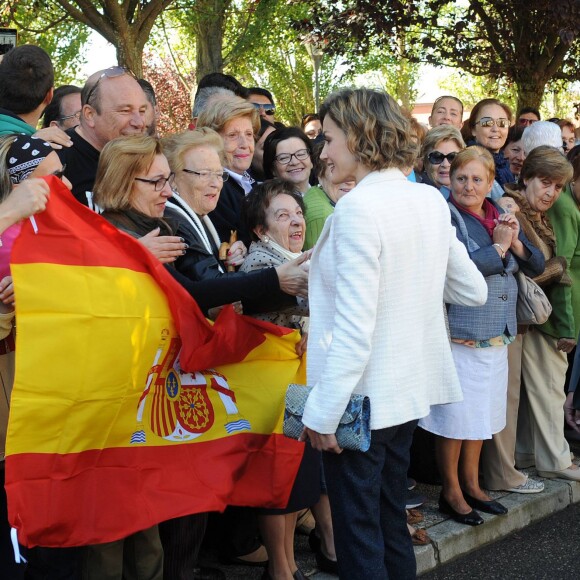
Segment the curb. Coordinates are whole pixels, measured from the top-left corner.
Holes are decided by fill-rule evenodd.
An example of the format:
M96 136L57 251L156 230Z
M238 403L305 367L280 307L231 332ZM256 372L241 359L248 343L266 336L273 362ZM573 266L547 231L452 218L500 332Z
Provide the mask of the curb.
M538 494L519 494L511 493L501 498L501 502L508 508L509 512L506 516L494 516L481 513L485 523L480 526L471 527L462 525L449 519L427 528L433 544L415 548L418 575L431 571L439 566L467 553L502 538L574 503L580 502L580 483L558 479L544 480L545 490ZM317 579L324 580L323 576L315 575Z
M509 512L506 516L494 516L479 512L485 521L483 525L472 527L459 524L450 519L446 519L427 528L432 544L415 548L418 576L434 570L440 566L492 542L500 540L506 536L571 505L580 502L580 483L559 479L544 479L545 490L537 494L520 494L510 493L501 497L501 503L508 508ZM308 573L313 580L336 580L337 576L313 570Z

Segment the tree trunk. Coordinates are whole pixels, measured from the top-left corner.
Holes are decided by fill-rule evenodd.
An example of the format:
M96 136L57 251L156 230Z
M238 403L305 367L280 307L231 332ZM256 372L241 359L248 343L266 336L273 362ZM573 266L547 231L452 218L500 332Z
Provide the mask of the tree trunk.
M139 78L143 78L143 67L142 63L143 55L143 49L144 43L138 40L136 41L132 38L124 37L120 37L115 47L117 56L118 64L130 70Z
M533 78L529 77L525 79L516 79L517 93L517 111L521 110L524 107L532 107L539 108L543 98L545 87L547 83L547 79Z
M228 0L197 0L196 7L199 15L195 25L196 39L196 83L207 74L215 72L223 72L223 60L222 53L223 37L225 18L225 6Z

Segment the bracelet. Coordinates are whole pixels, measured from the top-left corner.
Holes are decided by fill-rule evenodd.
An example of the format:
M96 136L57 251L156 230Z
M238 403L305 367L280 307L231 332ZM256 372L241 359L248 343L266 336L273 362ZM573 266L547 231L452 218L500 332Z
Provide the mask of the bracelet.
M500 256L502 260L505 259L506 253L503 248L499 243L494 243L493 242L492 247L498 247L500 251Z

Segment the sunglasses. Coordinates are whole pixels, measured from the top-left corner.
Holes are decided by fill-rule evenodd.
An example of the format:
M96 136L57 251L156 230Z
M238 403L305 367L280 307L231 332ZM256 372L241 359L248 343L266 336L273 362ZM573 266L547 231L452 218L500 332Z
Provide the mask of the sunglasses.
M490 117L483 117L474 123L476 124L480 124L481 127L488 127L486 128L492 127L495 125L500 128L505 128L510 126L510 121L506 118L502 118L494 119Z
M445 155L438 151L432 151L427 157L430 164L435 165L440 165L445 159L451 164L457 155L457 152L452 152Z
M130 70L120 66L112 66L102 71L102 72L93 85L90 89L84 102L84 104L90 104L91 98L94 94L97 87L100 81L104 78L114 78L122 76L126 74L135 77L135 76Z
M519 119L518 122L520 126L529 126L533 124L538 121L535 119L529 119L521 118L523 119Z
M275 113L276 109L274 105L266 105L258 103L250 103L258 110L263 109L266 115L271 115L272 117Z

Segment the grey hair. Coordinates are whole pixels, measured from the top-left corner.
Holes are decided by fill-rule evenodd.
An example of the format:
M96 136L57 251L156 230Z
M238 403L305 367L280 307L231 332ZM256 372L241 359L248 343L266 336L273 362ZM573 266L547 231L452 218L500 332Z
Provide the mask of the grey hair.
M546 121L538 121L527 127L524 131L522 137L522 143L525 155L528 156L534 148L544 145L554 147L562 151L562 137L560 127L554 123Z
M211 100L216 96L235 97L235 93L232 91L223 87L212 86L214 87L205 87L200 89L195 98L192 113L192 118L196 119L201 113L201 112L207 108Z

